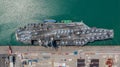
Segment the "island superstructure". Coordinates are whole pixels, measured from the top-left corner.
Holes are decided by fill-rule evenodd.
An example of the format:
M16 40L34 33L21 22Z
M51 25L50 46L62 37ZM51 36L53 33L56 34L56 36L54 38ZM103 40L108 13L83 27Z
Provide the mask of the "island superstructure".
M25 44L39 45L49 47L67 46L75 46L73 45L80 46L85 46L83 45L90 43L88 42L93 42L98 40L102 40L111 39L114 37L114 33L113 29L109 30L109 29L98 28L94 27L90 27L85 24L81 21L82 22L73 22L69 20L64 20L60 22L56 22L55 20L44 20L43 23L33 23L23 26L25 27L19 27L21 28L17 29L15 33L17 41L19 41Z

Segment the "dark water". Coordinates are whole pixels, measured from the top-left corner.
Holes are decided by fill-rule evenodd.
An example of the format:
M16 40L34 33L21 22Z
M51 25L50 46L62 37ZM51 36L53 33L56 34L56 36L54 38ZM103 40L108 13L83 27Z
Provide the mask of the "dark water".
M94 43L89 43L89 45L120 45L120 1L118 0L0 0L0 45L22 45L22 44L16 41L14 34L15 30L19 27L29 23L33 23L36 22L36 23L40 22L44 19L49 18L55 19L59 21L65 19L69 19L75 21L79 21L83 20L85 24L86 24L91 27L97 27L110 29L114 29L115 36L114 39L110 40L102 41L98 41Z

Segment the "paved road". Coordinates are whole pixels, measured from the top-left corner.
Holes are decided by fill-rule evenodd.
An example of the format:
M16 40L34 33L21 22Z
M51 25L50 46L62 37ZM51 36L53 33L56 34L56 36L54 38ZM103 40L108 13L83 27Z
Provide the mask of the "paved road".
M59 51L63 52L61 51L68 51L79 50L82 49L80 50L92 51L90 50L95 51L97 50L98 51L103 51L103 52L107 50L109 51L107 52L112 51L120 51L120 46L89 46L81 47L76 46L72 47L62 47L61 49L61 47L57 50ZM47 48L39 46L13 46L11 47L13 51L13 53L18 52L24 53L23 52L25 53L26 52L56 52L56 50L52 48ZM8 46L0 46L0 54L7 54L8 52Z

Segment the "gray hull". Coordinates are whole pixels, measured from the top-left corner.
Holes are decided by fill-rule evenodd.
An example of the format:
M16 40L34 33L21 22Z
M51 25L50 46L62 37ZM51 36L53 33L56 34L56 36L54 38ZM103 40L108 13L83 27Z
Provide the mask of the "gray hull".
M17 28L16 35L16 39L21 42L25 44L39 45L46 46L65 46L70 45L74 46L72 45L82 46L90 42L93 42L97 40L103 40L110 39L114 37L114 33L113 30L106 29L100 28L91 28L86 25L82 22L74 22L70 23L35 23L29 24L25 26L18 29Z

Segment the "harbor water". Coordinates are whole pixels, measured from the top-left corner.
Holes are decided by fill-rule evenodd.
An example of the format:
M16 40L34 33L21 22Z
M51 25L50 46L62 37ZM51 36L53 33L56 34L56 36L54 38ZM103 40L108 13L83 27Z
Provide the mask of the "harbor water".
M97 42L86 44L89 45L93 46L96 45L101 46L108 45L112 46L116 45L120 45L120 1L118 0L0 0L0 45L8 45L21 46L25 46L23 44L17 41L16 41L15 37L15 33L16 29L29 23L40 23L45 19L54 19L58 21L65 20L69 20L78 21L76 22L83 20L85 24L91 27L103 28L108 29L113 29L114 31L114 38L109 40L101 41L95 41Z

